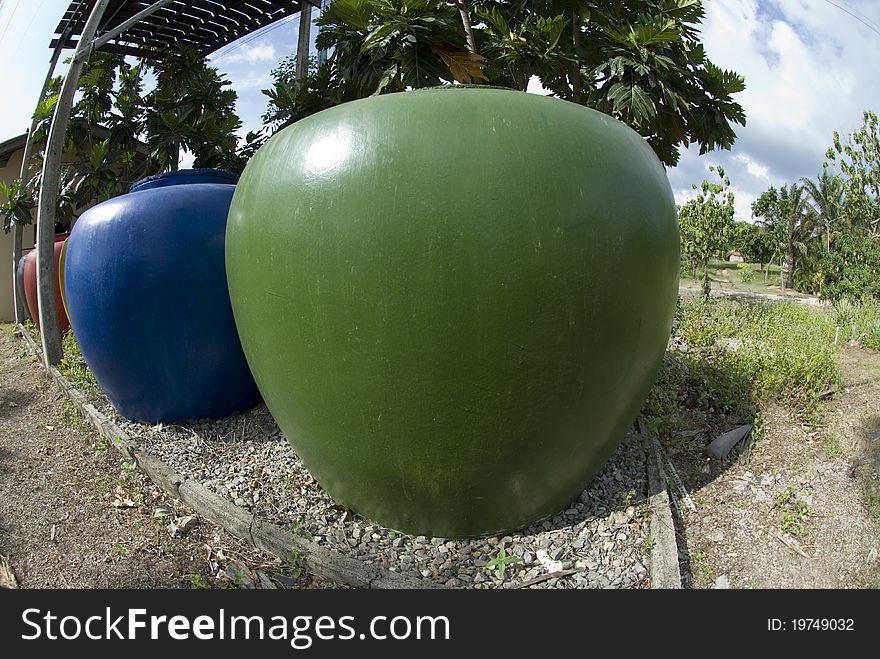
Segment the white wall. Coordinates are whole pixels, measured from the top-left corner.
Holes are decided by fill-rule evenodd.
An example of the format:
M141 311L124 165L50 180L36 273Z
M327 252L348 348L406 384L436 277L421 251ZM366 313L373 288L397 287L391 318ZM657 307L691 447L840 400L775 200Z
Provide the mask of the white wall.
M13 285L12 272L12 233L4 233L0 228L0 322L13 322L15 318L12 289ZM0 167L0 180L10 182L19 176L23 151L17 151L4 166ZM23 235L23 250L33 247L35 240L35 225L24 226ZM5 202L6 198L0 192L0 202Z

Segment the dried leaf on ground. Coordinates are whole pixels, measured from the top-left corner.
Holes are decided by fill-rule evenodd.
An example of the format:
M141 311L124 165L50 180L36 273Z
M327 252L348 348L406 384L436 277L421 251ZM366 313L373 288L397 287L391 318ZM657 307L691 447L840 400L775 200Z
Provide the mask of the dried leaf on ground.
M18 589L19 586L11 566L7 557L0 555L0 589Z
M112 504L115 508L132 508L136 506L135 502L130 497L126 491L121 486L117 486L114 493L115 495Z

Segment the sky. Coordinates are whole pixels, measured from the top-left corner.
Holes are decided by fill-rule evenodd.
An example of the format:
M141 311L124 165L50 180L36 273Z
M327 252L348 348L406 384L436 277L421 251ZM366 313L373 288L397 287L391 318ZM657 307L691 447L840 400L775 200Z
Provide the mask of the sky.
M864 109L880 110L880 0L704 0L707 15L702 26L702 38L709 58L722 68L733 69L745 77L747 89L734 97L745 109L747 126L734 126L739 138L731 151L716 151L700 156L696 147L684 151L678 167L668 169L670 183L679 204L693 196L692 185L710 177L709 165L722 165L731 181L736 200L736 219L750 220L750 205L762 191L807 177L815 178L820 172L835 130L845 136L859 127ZM0 87L6 95L0 105L0 142L26 131L51 55L48 44L69 0L0 0ZM260 92L271 85L270 69L295 49L299 16L293 16L212 55L212 63L227 76L239 97L237 110L246 131L259 128L267 100Z

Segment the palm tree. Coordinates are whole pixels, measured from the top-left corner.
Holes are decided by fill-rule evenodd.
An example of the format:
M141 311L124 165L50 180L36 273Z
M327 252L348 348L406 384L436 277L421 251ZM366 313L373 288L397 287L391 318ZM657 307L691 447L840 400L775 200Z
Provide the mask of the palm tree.
M777 252L785 254L788 266L785 287L793 289L793 277L799 255L806 254L807 248L806 242L813 232L815 215L810 213L810 209L803 187L793 184L784 186L778 191L773 187L762 193L752 205L752 216L764 218L763 225L772 232L777 244Z
M784 244L788 265L786 280L786 288L793 288L793 277L799 255L807 254L806 242L814 228L808 202L803 188L795 184L788 186L783 186L780 192L780 215L784 232Z
M806 177L801 179L804 190L811 199L815 215L813 222L823 236L827 252L831 253L831 247L835 226L840 220L844 197L844 187L842 179L837 174L829 174L828 169L824 169L815 181Z

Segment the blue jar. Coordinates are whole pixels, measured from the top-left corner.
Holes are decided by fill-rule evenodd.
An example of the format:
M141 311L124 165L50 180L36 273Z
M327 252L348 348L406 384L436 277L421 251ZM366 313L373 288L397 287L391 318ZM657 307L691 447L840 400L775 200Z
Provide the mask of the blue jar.
M224 259L227 214L238 176L225 171L198 169L161 174L135 183L129 193L96 205L81 216L71 232L64 265L64 291L73 330L86 362L118 412L129 419L152 423L223 417L256 404L259 394L242 351L230 305Z

